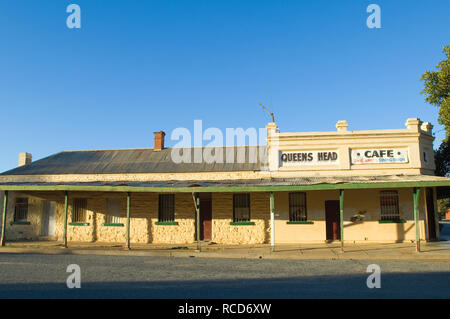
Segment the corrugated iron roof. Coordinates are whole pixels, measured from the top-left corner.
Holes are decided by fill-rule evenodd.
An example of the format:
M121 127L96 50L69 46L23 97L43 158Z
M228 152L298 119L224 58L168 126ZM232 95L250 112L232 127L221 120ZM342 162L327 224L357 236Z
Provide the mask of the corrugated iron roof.
M86 174L115 174L138 173L167 173L200 172L255 171L260 170L265 158L266 150L266 146L237 146L235 147L219 147L223 153L223 163L214 162L210 163L204 160L200 163L194 163L194 148L184 149L182 150L190 150L191 163L175 163L172 159L171 154L172 150L179 151L180 149L169 148L158 151L151 149L100 150L86 151L64 151L24 166L13 169L0 174L1 175L29 175ZM226 163L226 153L233 154L235 160L231 163ZM245 155L245 159L241 164L237 161L239 153ZM213 148L204 148L202 150L202 155L205 150L210 153ZM250 162L249 157L256 159L254 163ZM215 154L213 150L211 154Z

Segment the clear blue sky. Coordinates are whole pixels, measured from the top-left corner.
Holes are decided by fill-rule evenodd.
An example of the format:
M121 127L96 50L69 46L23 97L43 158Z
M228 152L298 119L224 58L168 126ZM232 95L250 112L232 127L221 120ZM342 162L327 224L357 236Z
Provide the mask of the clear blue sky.
M1 0L0 5L0 102L1 109L0 172L17 166L18 152L31 152L35 160L63 150L153 147L153 131L163 130L168 134L177 127L192 128L194 119L202 119L204 127L256 127L264 127L270 118L257 104L272 104L280 131L311 131L334 130L337 120L348 120L350 130L402 128L408 117L418 117L435 125L435 132L443 129L437 125L437 109L424 101L420 76L443 59L442 47L450 42L450 0L344 1L244 1L240 0L206 1L146 1L46 0L39 1ZM82 29L68 29L66 25L66 6L76 2L81 8ZM382 29L368 29L366 25L366 6L376 2L381 8ZM175 144L167 138L168 147ZM441 130L436 138L444 137Z

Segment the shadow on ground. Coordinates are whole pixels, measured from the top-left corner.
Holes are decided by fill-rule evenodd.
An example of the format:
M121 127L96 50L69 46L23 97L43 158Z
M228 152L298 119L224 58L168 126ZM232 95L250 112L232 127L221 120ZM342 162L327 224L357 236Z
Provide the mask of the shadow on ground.
M300 277L227 280L166 281L138 282L110 282L106 283L96 282L82 283L81 289L68 289L64 283L26 284L0 284L0 298L160 298L266 298L376 298L450 298L450 272L428 272L426 273L397 273L381 274L381 288L368 289L366 285L367 275L308 276Z

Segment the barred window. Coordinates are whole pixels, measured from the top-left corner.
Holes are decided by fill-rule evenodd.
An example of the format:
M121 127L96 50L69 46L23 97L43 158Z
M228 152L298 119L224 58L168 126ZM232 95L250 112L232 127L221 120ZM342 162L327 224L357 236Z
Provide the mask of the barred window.
M233 197L233 221L236 222L250 221L250 194L234 194Z
M170 222L175 221L175 195L173 194L160 194L159 197L159 205L158 218L159 222Z
M289 193L289 220L292 221L306 221L307 219L306 198L306 193L300 192L296 192L294 193Z
M28 198L16 198L15 205L14 216L14 220L15 222L22 221L27 221L28 211Z
M119 198L111 198L107 199L107 210L106 223L115 224L119 224L120 222L121 208L121 199Z
M381 191L380 194L381 219L382 220L399 220L400 218L399 210L398 193L397 191Z
M81 198L77 198L73 200L72 217L72 222L86 222L86 221L87 199Z

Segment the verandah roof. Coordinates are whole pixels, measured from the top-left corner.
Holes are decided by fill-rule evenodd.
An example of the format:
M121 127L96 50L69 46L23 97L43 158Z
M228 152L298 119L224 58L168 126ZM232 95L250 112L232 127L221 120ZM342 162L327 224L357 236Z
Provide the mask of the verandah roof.
M393 188L420 187L450 186L450 178L424 175L391 175L389 176L359 176L311 177L289 178L278 178L235 180L187 181L150 181L146 182L126 181L104 182L100 181L94 182L66 182L62 183L52 182L0 182L0 190L23 191L90 191L125 192L236 192L292 191L297 190L325 190L348 189Z

